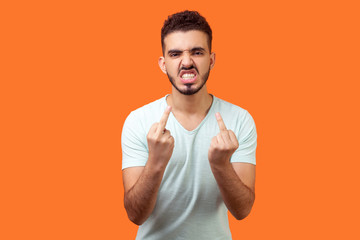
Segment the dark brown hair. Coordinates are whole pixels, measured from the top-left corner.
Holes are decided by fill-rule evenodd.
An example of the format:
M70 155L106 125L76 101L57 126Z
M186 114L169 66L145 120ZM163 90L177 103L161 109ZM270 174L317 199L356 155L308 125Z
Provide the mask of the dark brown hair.
M169 34L176 31L182 31L184 32L192 30L198 30L203 32L207 34L208 38L209 51L211 52L212 35L212 31L208 23L204 17L200 15L197 11L191 11L185 10L185 11L173 14L168 17L165 21L163 26L161 30L161 40L163 55L165 49L164 38Z

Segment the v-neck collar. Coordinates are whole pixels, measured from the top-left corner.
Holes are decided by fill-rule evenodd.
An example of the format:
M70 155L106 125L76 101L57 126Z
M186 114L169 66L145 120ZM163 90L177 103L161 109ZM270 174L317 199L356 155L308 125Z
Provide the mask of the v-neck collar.
M213 115L213 110L215 105L217 101L217 99L214 95L210 94L212 97L213 98L212 103L209 109L209 110L206 115L200 123L196 128L190 131L183 127L183 126L176 118L172 112L171 112L169 117L173 119L175 123L179 125L179 126L185 133L190 134L195 134L207 120L209 117L209 116ZM166 99L171 94L167 94L163 99L164 99L165 106L168 106Z

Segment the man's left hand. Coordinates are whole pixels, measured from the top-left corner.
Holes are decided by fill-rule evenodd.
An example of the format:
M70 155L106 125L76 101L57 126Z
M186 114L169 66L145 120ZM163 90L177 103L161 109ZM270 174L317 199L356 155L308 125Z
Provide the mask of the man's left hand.
M222 165L226 163L226 161L230 162L229 161L232 155L239 146L238 140L237 139L233 131L227 129L221 116L220 113L216 113L216 117L220 131L219 134L214 137L213 137L208 153L208 158L211 165L215 164L216 165Z

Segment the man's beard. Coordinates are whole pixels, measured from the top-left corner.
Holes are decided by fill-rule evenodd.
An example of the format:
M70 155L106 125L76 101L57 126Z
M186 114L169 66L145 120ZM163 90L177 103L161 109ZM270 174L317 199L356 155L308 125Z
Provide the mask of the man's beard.
M177 91L184 95L191 95L195 94L200 91L207 81L210 73L210 67L209 69L205 74L202 80L203 80L202 84L197 88L192 88L193 83L188 84L184 84L186 87L186 89L184 90L179 89L176 85L173 77L171 77L167 72L167 75L171 83ZM200 77L199 73L198 72L198 77Z

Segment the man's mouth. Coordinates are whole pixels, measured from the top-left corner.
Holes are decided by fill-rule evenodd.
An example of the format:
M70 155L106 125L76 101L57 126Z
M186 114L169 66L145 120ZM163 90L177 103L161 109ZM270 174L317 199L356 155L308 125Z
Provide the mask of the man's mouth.
M183 84L187 84L195 82L197 78L197 71L196 73L195 69L191 69L193 70L184 70L180 72L180 78Z

